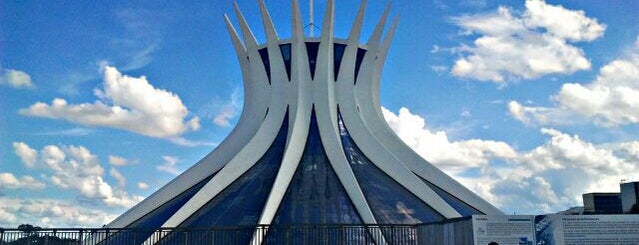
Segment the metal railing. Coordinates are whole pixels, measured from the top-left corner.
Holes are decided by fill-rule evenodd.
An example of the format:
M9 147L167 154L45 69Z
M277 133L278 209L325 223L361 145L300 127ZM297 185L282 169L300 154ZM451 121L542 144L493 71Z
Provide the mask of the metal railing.
M203 229L189 228L163 228L154 230L101 228L96 229L56 228L42 228L29 230L21 229L0 229L0 245L125 245L156 244L167 245L179 244L192 245L245 244L250 245L273 244L304 244L331 245L335 244L352 245L386 244L409 245L418 244L418 231L419 225L319 225L289 226L261 225L259 226L217 227Z

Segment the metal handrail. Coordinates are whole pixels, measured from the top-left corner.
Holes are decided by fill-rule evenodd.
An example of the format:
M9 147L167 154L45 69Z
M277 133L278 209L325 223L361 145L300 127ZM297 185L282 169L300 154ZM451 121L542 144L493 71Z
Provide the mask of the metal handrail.
M224 226L189 228L179 227L166 227L155 229L109 228L38 228L32 229L0 228L0 245L29 244L43 244L47 245L70 244L78 245L145 244L252 244L251 236L259 233L262 239L257 240L258 244L375 244L381 242L391 244L418 244L418 228L422 225L366 224L362 225L328 224L319 225L266 225L244 226Z

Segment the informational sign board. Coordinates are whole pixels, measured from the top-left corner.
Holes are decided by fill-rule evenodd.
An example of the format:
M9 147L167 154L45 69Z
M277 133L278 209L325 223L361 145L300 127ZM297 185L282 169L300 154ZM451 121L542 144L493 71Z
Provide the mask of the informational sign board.
M568 245L587 244L599 244L603 245L610 244L639 244L639 215L540 215L535 217L536 240L536 244L543 245L555 245L564 244Z
M497 244L501 245L505 244L526 245L530 245L534 244L534 239L535 231L534 222L535 216L517 215L503 215L497 216L477 215L473 215L472 223L473 225L473 230L474 244L479 245L493 245Z
M576 245L595 245L639 244L639 215L568 215L550 214L533 216L527 215L505 215L501 216L473 215L472 220L473 237L475 245Z

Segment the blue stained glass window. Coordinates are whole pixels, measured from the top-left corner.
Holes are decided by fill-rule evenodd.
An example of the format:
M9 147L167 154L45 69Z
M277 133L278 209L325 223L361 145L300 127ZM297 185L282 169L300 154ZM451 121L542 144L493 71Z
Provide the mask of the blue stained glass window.
M163 205L126 227L128 228L145 229L157 229L176 212L210 180L215 174L214 174L197 184L187 190Z
M420 177L427 185L447 203L463 216L477 215L482 213L476 209L460 200L437 186L427 181Z
M338 121L343 147L350 164L363 192L366 199L378 223L383 224L414 224L440 221L444 220L444 217L394 180L380 169L367 158L361 151L350 136L342 120L341 115L338 115Z
M358 47L357 53L355 67L355 75L354 80L355 85L356 83L360 68L364 58L367 51L365 49L359 48Z
M263 48L258 50L260 56L263 63L268 80L268 83L271 84L271 76L270 65L269 56L267 48Z
M274 225L326 224L361 224L362 222L353 204L333 169L326 154L322 144L314 110L313 111L308 136L302 157L296 171L273 221Z
M291 44L289 43L285 44L281 44L279 45L282 56L287 74L287 77L290 81L291 71Z
M101 243L105 244L127 244L127 242L133 243L133 236L138 236L135 238L143 240L150 236L154 230L159 228L193 196L216 174L213 174L177 196L162 205L126 227L127 228L140 229L147 232L139 232L135 234L124 232L118 232L110 236Z
M261 214L266 201L270 192L281 163L286 142L288 127L288 114L283 121L282 125L276 138L270 147L258 162L229 186L183 222L177 227L198 228L217 227L222 226L233 227L242 226L247 227L252 227L256 225ZM213 240L218 241L213 244L223 244L223 237L211 237L211 233L203 233L201 234L194 234L187 239L195 244L199 241L209 241ZM179 244L181 240L185 239L183 234L176 232L168 235L163 239L162 244ZM232 244L248 244L254 229L248 228L246 230L247 236L242 236L242 241L234 240Z
M315 72L316 66L316 62L319 49L319 42L305 42L306 46L308 57L311 75L311 79L314 79Z
M334 46L334 77L335 81L337 81L340 68L346 45L337 43L335 43Z

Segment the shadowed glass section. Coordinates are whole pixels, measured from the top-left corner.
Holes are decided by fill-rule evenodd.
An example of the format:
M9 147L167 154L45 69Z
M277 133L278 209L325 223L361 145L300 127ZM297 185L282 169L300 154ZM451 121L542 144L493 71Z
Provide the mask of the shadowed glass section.
M363 61L363 59L367 51L365 49L359 48L358 48L357 52L355 68L355 72L354 83L356 84L360 68Z
M343 146L346 156L361 187L365 197L376 219L379 224L416 224L420 223L442 221L444 217L394 180L380 169L367 158L358 147L350 136L343 122L340 114L338 114L338 122Z
M285 44L281 44L279 45L282 56L284 62L288 80L290 81L291 71L291 44L289 43Z
M327 224L361 224L362 222L353 204L333 169L326 154L322 144L314 110L313 110L308 136L302 157L299 165L283 199L272 223L274 225Z
M435 185L427 181L420 177L420 178L424 182L438 195L448 204L459 213L462 217L473 215L479 215L484 214L471 206L460 200L456 197L452 195Z
M314 79L315 72L316 66L316 61L319 49L319 42L305 42L306 46L308 57L311 75L311 79Z
M263 48L258 50L266 72L268 80L268 83L271 84L271 76L270 65L269 56L267 48Z
M177 227L199 227L222 226L255 225L258 219L276 176L282 159L285 146L288 127L288 116L286 116L276 138L270 147L258 162L230 185L181 224Z
M333 169L325 152L321 139L314 109L313 108L307 139L302 157L290 184L276 214L267 234L266 244L369 244L373 240L365 230L339 229L324 227L326 225L357 225L362 223L358 213Z
M167 220L176 212L210 180L215 174L213 174L197 184L182 193L148 214L126 227L127 228L149 229L151 230L159 228Z
M258 221L273 184L281 163L286 142L288 127L288 111L286 116L283 121L282 125L276 138L269 148L259 161L224 190L188 218L181 224L177 227L192 228L221 227L219 226L235 227L239 226L252 227L256 225ZM175 232L168 235L163 239L162 244L181 244L180 241L189 240L189 243L198 244L198 242L211 241L218 241L213 244L224 244L221 239L219 242L216 237L211 237L211 233L196 234L192 234L187 239L185 234ZM254 228L245 229L246 235L242 241L234 240L232 244L248 244Z
M334 78L336 82L338 77L338 76L342 60L346 46L347 45L336 43L334 45Z
M153 234L155 229L159 228L208 182L215 174L215 173L188 189L136 221L124 228L140 229L140 232L135 233L125 232L118 232L110 236L99 244L134 244L134 240L143 240Z

